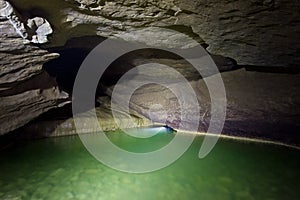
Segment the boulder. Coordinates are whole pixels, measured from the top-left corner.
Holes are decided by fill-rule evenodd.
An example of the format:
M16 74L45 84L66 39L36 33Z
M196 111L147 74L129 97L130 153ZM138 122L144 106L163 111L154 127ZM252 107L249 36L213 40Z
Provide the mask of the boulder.
M34 43L36 43L43 44L48 42L48 40L47 36L53 33L52 27L51 26L49 22L45 19L41 17L37 17L30 19L27 21L27 25L31 30L32 31L36 33L32 36L32 38L31 42Z

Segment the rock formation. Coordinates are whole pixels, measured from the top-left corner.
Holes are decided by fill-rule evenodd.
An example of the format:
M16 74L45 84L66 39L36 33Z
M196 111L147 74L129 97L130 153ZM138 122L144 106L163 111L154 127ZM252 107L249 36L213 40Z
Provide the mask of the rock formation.
M28 44L24 44L24 38L20 37L20 33L16 31L10 20L5 17L0 17L0 101L0 122L1 120L0 135L1 135L22 126L48 110L63 104L68 96L60 91L54 79L50 77L47 73L42 70L42 66L46 62L59 56L55 53L50 53L35 46Z
M0 16L5 17L9 20L12 26L14 27L16 32L24 39L24 43L29 43L29 42L41 44L49 42L48 41L47 36L51 34L52 34L53 31L50 24L47 20L40 17L36 17L32 19L29 19L27 23L27 31L26 29L24 24L17 15L13 7L9 2L2 0L0 0ZM34 32L34 34L29 36L28 31L33 32Z
M222 134L271 140L300 146L300 140L298 132L300 128L299 109L300 103L299 86L300 88L299 74L295 75L287 74L278 74L246 71L245 68L233 71L221 73L226 88L227 104L227 109L225 125ZM130 107L131 117L136 121L137 125L144 126L153 124L147 118L155 119L155 122L166 123L176 128L180 122L180 116L182 111L173 93L168 89L158 85L153 84L144 86L135 92L131 99ZM45 137L54 136L71 135L76 133L74 123L72 118L66 119L54 120L40 120L26 126L22 130L22 137ZM203 79L199 80L189 81L197 95L201 108L199 113L200 117L199 131L206 131L209 124L210 116L210 97ZM99 98L100 105L96 110L100 125L105 130L113 130L118 127L111 113L110 98ZM128 116L122 114L118 119L121 123L121 128L128 128ZM192 106L191 109L185 110L186 114L194 115ZM113 87L106 89L107 94L111 95ZM156 109L153 105L162 105ZM82 131L92 131L87 129ZM117 109L121 112L121 108Z
M14 10L14 9L9 2L2 0L0 0L0 16L2 17L6 17L14 28L15 28L15 31L24 39L26 39L28 36L27 32L24 25L20 20L18 16L16 14Z
M20 10L25 10L40 9L48 13L51 24L56 28L56 32L51 41L51 46L63 45L66 40L72 37L97 34L104 37L126 37L123 39L129 39L133 37L129 35L131 31L149 27L164 27L186 33L201 43L206 44L208 51L212 54L220 55L232 58L242 65L275 66L290 66L299 65L299 41L298 37L300 33L299 17L300 3L298 0L226 0L222 1L214 0L205 1L195 0L165 0L161 1L153 0L149 1L141 0L137 1L125 0L107 1L83 0L67 0L63 1L55 0L50 3L37 3L32 0L28 0L24 2L14 0L10 1ZM153 34L145 32L144 38L138 38L141 40L155 42L151 37Z
M29 12L34 9L38 9L42 10L49 15L50 22L56 30L49 46L63 45L69 38L97 34L104 37L122 37L129 40L135 36L130 36L130 32L140 30L148 27L164 27L182 32L190 36L199 42L206 45L209 53L232 58L237 61L239 65L278 66L292 66L299 65L299 51L300 43L298 37L300 33L299 16L300 4L299 0L253 0L249 1L245 0L229 0L221 1L215 0L205 1L195 0L191 1L185 0L167 0L159 1L155 0L147 1L143 0L135 1L127 0L107 1L85 0L67 0L63 1L55 0L50 3L37 3L32 0L28 0L24 2L14 0L10 1L20 10ZM152 34L148 30L140 40L155 42L155 39L151 38Z
M161 46L188 48L196 44L183 38L178 34L173 34L172 30L182 33L203 45L212 56L221 71L232 70L235 65L234 59L239 65L252 65L266 67L299 67L300 31L300 0L226 0L222 1L212 0L205 1L195 0L149 0L121 0L112 1L92 0L54 0L50 2L38 2L31 0L22 1L10 0L11 4L19 11L25 20L10 16L15 14L5 1L0 0L0 5L2 16L0 24L1 32L1 74L0 78L1 84L2 113L0 115L5 123L2 133L9 131L24 124L41 113L57 105L60 94L53 81L47 86L39 85L31 81L39 81L43 83L50 79L47 74L41 72L41 65L56 56L29 44L23 44L24 38L33 37L31 41L35 43L42 43L47 41L47 35L52 33L51 25L55 31L49 43L43 46L44 48L57 47L64 48L65 42L71 38L84 36L97 35L106 38L118 38L128 41L137 41L160 47ZM289 126L297 128L297 119L291 120L293 116L299 116L299 111L294 107L300 105L296 90L299 89L298 75L278 75L274 74L249 72L242 70L238 70L222 74L229 97L227 123L225 127L225 131L232 134L243 132L250 134L253 127L253 135L261 134L258 129L267 131L268 124L276 123L282 119L282 129ZM169 109L168 113L176 113L178 107L171 94L164 89L154 85L144 88L146 92L137 92L132 98L131 110L149 118L149 110L153 101L145 103L149 96L163 103ZM161 59L151 58L154 63L158 60L164 64L171 65L178 71L186 76L197 92L199 100L203 109L200 114L202 118L201 127L205 129L209 118L209 98L202 79L182 61L177 59ZM143 63L143 59L134 59L119 63L115 69L108 74L108 79L122 75L122 68L135 66ZM103 85L103 92L110 96L114 85ZM168 122L176 125L177 116L173 115L168 118ZM42 10L45 15L40 18L36 18L36 10ZM18 99L20 107L16 108L12 102L15 97ZM15 124L8 125L12 118L16 118ZM161 40L157 35L167 39ZM132 33L137 31L140 36ZM139 115L138 120L144 118ZM161 31L160 27L165 29Z
M40 44L47 43L48 41L47 36L53 33L53 31L50 24L46 19L40 17L36 17L32 19L29 19L27 22L27 26L35 33L32 36L31 42Z

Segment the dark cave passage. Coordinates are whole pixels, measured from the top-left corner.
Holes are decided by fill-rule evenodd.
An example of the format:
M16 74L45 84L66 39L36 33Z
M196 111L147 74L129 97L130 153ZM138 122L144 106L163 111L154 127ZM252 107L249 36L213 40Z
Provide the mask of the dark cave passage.
M73 85L78 71L83 61L94 48L103 41L105 40L105 38L96 36L86 36L84 37L72 38L62 47L51 48L47 49L50 52L61 54L58 58L44 64L43 68L50 76L55 77L60 88L70 94L72 94ZM193 79L196 80L202 77L195 73L195 69L189 63L179 56L163 50L147 48L149 49L143 49L130 52L123 55L110 64L101 78L99 84L98 95L104 95L101 89L101 85L110 86L114 85L127 71L139 65L154 62L164 64L174 68L182 74L189 80Z
M44 70L48 72L50 76L55 77L57 82L61 89L71 94L74 82L78 71L82 63L91 50L97 46L101 42L106 38L95 36L84 36L86 37L74 38L68 40L64 47L60 47L47 49L49 52L58 53L61 55L56 59L52 60L43 66Z
M123 55L110 64L101 78L99 82L97 92L95 95L95 106L98 107L103 103L98 101L98 97L110 97L112 88L126 72L140 65L150 63L160 63L172 67L185 77L189 81L197 81L202 78L192 65L179 56L163 50L149 49L136 50ZM46 49L51 52L59 53L60 57L49 62L44 65L44 70L48 72L52 77L55 77L60 88L65 91L71 96L75 79L78 71L82 63L89 53L99 44L105 40L105 38L96 36L87 36L69 39L64 47ZM261 97L255 88L266 87L274 88L273 84L269 84L262 76L268 77L272 80L278 78L278 80L283 80L284 74L296 74L300 72L298 68L273 67L257 66L238 66L233 59L220 56L212 56L220 72L235 71L229 73L243 74L244 79L235 79L235 77L226 75L226 73L222 74L225 78L225 83L230 88L236 89L236 94L232 95L229 91L228 94L234 100L235 96L244 95L245 90L253 94L257 94L256 102ZM67 119L72 117L72 105L70 104L60 108L52 109L39 117L36 121L59 119ZM287 132L293 140L298 141L297 131L298 127L293 126L290 128L290 124L284 121L276 126L272 132L276 133L280 132L275 129L279 127L281 132ZM251 120L241 122L237 121L226 123L231 125L225 125L224 130L229 133L234 132L240 134L240 127L245 127L246 130L253 129L246 124L252 124ZM241 86L249 84L246 82L252 83L254 89L251 91L249 86L240 91ZM163 72L161 78L172 79L176 83L176 78L168 75L164 77ZM262 130L268 130L271 128L263 129L264 126L269 127L268 123L260 125ZM91 108L83 108L83 111L89 110ZM268 101L262 98L261 103ZM239 71L242 67L246 72ZM270 97L273 94L275 99L275 93L270 93ZM144 103L150 100L145 98ZM291 105L287 102L287 108ZM256 109L260 106L256 106L252 109ZM277 139L273 135L269 137ZM230 124L235 124L237 128L232 125ZM254 135L258 137L259 133ZM239 103L243 104L244 100ZM144 96L147 96L146 91ZM271 117L266 115L266 118ZM113 53L108 51L107 53ZM276 89L280 89L278 86ZM280 138L279 140L284 140Z

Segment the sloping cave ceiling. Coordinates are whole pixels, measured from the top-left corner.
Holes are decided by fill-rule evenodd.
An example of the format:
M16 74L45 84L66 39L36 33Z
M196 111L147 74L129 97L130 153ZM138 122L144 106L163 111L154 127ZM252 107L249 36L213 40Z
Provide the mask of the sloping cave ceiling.
M158 34L167 37L172 29L182 33L198 42L210 53L222 73L228 99L227 116L224 131L228 134L265 138L270 137L291 143L300 143L296 133L300 128L299 112L300 100L299 94L300 32L300 2L296 0L226 0L222 1L212 0L153 0L149 1L139 0L135 1L127 0L108 1L96 0L46 0L42 1L24 0L11 0L10 2L24 22L29 18L37 16L43 17L49 21L55 31L49 39L49 43L41 45L25 44L5 17L0 18L0 37L1 75L0 73L1 125L0 134L5 134L25 125L44 113L38 122L31 123L23 129L33 133L33 127L38 127L36 132L44 132L48 129L54 136L58 126L72 123L70 116L65 116L70 110L66 106L62 109L51 109L60 107L69 102L73 84L77 71L85 57L95 46L107 38L118 38L128 41L137 41L154 46L170 46L185 47L193 44L170 40L158 41L153 36ZM101 105L107 105L107 99L113 88L114 80L127 70L148 60L170 65L187 77L197 94L203 108L200 114L203 117L198 130L205 131L210 117L207 113L210 103L209 95L203 79L196 76L192 68L181 59L161 52L145 51L127 55L112 64L104 77L99 87L97 101ZM173 98L171 92L159 86L152 85L136 92L132 99L132 109L137 118L149 117L147 110L156 101L162 103L172 113L180 113L180 109L169 105ZM169 120L170 124L176 122L178 116L171 116ZM136 37L130 33L138 31L143 37ZM166 28L164 32L154 27ZM59 121L59 115L63 115L64 119ZM155 97L151 102L149 96Z

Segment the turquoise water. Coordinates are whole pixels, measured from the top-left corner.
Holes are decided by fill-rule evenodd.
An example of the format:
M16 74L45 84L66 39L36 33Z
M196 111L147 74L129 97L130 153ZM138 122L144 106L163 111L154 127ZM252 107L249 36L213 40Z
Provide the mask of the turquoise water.
M220 140L212 152L202 160L198 159L198 152L203 138L199 136L195 140L193 144L181 158L168 167L155 172L143 174L131 174L119 172L109 168L99 162L88 153L77 136L28 141L20 141L0 151L0 199L114 199L210 199L214 200L239 199L300 199L300 155L300 151L278 146L264 144L248 143L230 140ZM116 144L123 148L137 152L144 152L162 147L173 139L173 134L163 133L148 139L138 139L127 136L121 133L107 133L108 137Z

